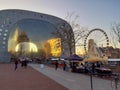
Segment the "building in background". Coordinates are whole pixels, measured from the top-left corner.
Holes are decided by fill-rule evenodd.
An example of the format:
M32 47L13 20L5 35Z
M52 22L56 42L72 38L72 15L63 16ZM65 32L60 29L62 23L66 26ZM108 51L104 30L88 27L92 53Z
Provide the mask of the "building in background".
M10 9L6 10L1 10L0 13L0 41L1 39L0 46L0 62L9 62L10 60L10 53L11 51L15 51L16 47L18 42L21 42L21 39L24 39L22 38L17 38L20 34L22 32L26 32L24 33L27 37L24 38L25 40L26 41L32 43L32 46L36 46L39 50L44 47L44 43L50 39L54 38L54 37L51 33L55 31L60 29L61 27L66 29L69 30L71 29L71 26L64 20L60 18L46 14L39 13L31 11L23 10L13 9ZM64 53L65 56L69 56L69 50L65 43L62 43L63 47ZM74 52L76 50L73 50L73 54Z

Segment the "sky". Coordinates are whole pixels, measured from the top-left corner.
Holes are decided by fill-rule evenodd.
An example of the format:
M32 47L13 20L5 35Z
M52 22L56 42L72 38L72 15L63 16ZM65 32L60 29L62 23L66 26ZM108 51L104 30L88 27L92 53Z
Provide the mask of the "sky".
M65 16L66 18L68 12L70 13L75 12L76 15L79 15L78 21L80 25L88 28L89 29L100 28L105 30L105 31L110 29L111 28L111 24L117 22L115 23L120 23L120 0L0 0L0 10L9 9L21 9L33 11L43 13L52 15L65 19Z
M86 27L90 30L94 29L95 28L100 28L104 30L105 32L109 33L111 29L111 24L116 23L120 23L120 0L0 0L0 10L9 9L20 9L33 11L37 12L42 13L53 15L59 17L63 19L67 16L67 13L71 13L73 12L80 17L78 19L78 24L79 24L84 27Z

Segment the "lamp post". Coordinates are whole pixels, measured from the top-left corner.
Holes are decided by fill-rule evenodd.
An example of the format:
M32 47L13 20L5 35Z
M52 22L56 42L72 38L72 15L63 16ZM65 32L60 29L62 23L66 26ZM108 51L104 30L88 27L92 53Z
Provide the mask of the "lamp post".
M93 90L93 83L92 76L92 72L90 72L90 80L91 86L91 90Z

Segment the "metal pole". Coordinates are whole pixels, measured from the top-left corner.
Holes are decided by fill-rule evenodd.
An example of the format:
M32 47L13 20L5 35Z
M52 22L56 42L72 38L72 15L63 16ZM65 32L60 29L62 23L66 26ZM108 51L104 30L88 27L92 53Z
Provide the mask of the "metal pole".
M119 77L115 76L115 89L117 90L118 78Z
M92 73L90 73L90 80L91 86L91 90L93 90L93 86L92 77Z

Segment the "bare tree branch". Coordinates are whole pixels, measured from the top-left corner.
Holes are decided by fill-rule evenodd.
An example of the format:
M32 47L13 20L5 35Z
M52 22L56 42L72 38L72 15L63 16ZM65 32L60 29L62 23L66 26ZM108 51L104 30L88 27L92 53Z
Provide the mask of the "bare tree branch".
M66 43L69 49L70 53L71 56L73 48L75 48L76 43L77 43L85 37L85 33L87 30L79 25L77 21L79 16L77 14L76 16L74 12L70 13L67 13L67 16L65 18L67 22L71 25L72 29L67 30L66 28L62 28L57 30L58 31L51 33L57 37L61 38L61 43L64 42Z
M116 24L116 22L112 27L112 31L114 32L116 38L116 42L117 40L120 44L120 24Z

